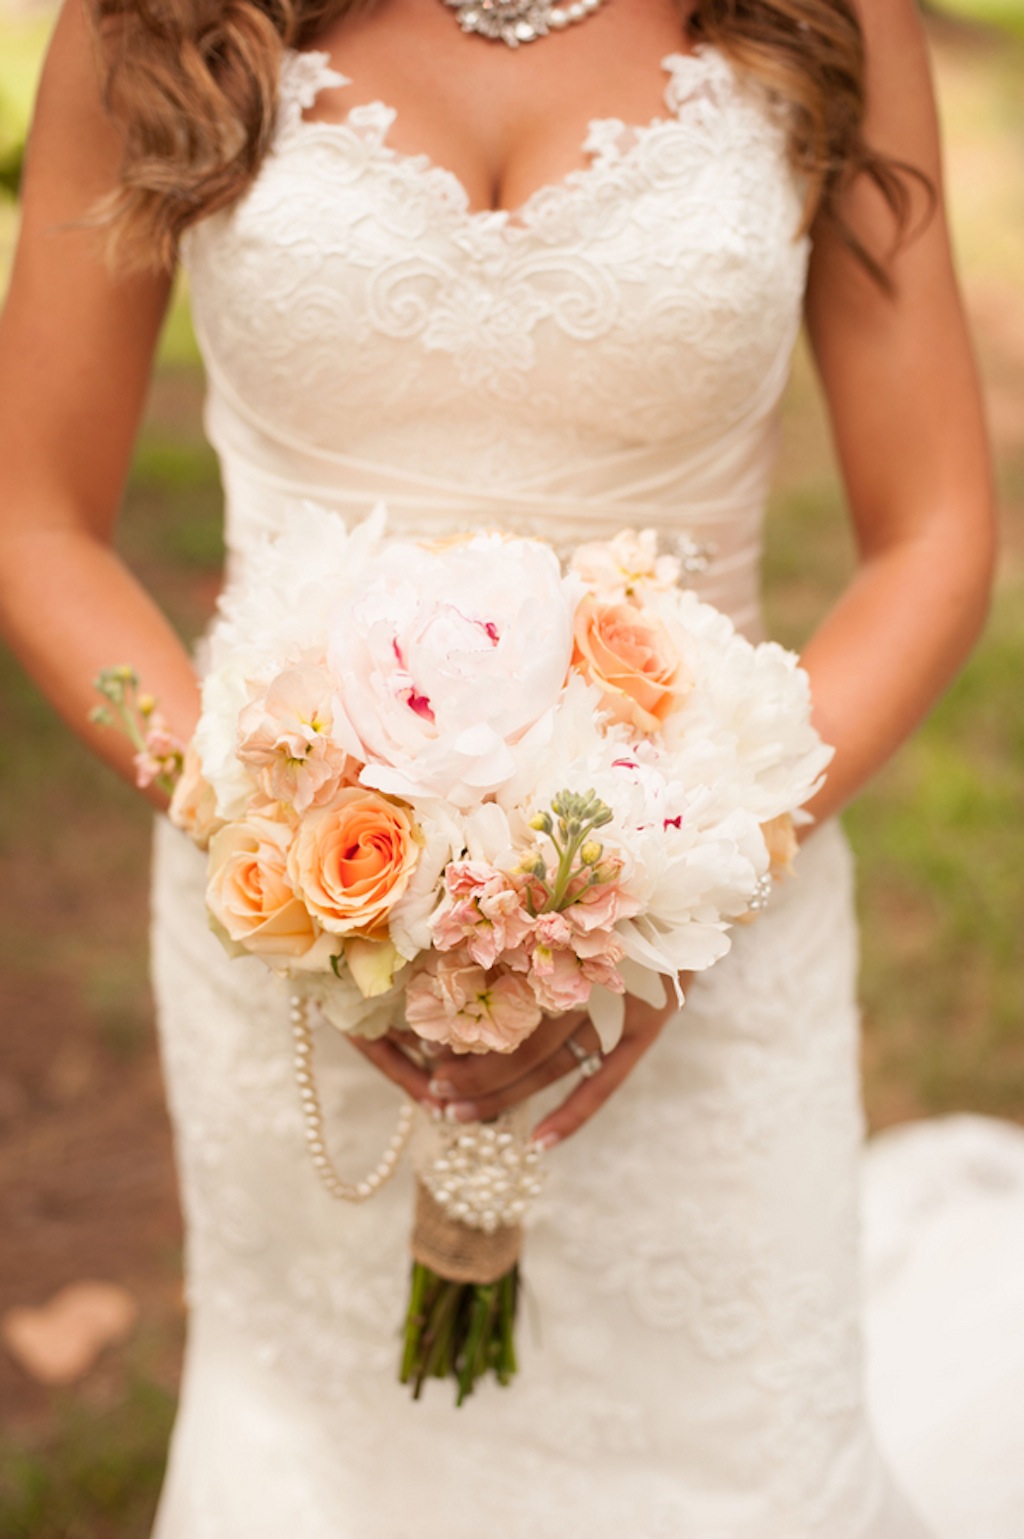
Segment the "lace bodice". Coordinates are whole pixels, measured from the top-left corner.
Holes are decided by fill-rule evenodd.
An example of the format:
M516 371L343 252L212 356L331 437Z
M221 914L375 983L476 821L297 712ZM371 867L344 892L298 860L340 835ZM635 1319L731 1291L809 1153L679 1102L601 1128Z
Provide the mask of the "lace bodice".
M536 192L515 213L470 210L465 190L452 173L389 145L394 112L382 102L352 107L339 122L305 118L319 91L348 84L321 53L285 53L275 140L254 185L234 208L204 220L185 240L196 322L211 381L208 428L223 457L229 496L229 543L242 547L254 525L276 527L283 497L313 493L356 511L383 495L397 520L434 528L486 520L571 538L577 526L647 524L715 546L716 571L707 575L708 595L751 624L756 606L757 531L771 462L774 419L800 314L808 242L798 236L802 191L787 162L782 112L762 88L743 82L719 52L706 49L665 58L665 115L637 128L615 119L592 120L585 143L587 166Z

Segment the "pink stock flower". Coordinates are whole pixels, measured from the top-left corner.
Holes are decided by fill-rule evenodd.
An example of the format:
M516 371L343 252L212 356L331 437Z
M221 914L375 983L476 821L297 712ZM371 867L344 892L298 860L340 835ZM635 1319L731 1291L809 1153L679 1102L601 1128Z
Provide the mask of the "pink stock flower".
M150 718L144 741L145 745L134 757L136 788L146 789L158 779L165 776L172 781L176 780L181 771L185 752L184 744L170 730L164 718L158 714L153 714Z
M306 662L277 674L264 694L239 713L237 758L259 769L262 788L270 798L292 805L298 813L326 804L344 782L355 782L360 768L332 738L331 697L334 685L323 667L315 663Z
M573 907L564 911L540 916L536 925L536 940L530 959L527 976L538 1004L547 1012L558 1013L583 1007L589 998L592 985L597 982L614 992L624 992L624 985L616 965L624 955L622 943L614 931L601 929L580 930L572 923Z
M450 951L463 944L475 963L485 968L493 967L503 953L517 949L532 933L533 922L525 906L525 894L505 872L479 861L454 861L446 869L445 880L448 898L433 920L434 945L441 951Z
M540 944L534 949L531 968L526 977L534 998L539 1006L548 1013L557 1014L585 1007L590 995L591 984L576 956L569 949L552 949Z
M408 984L406 992L406 1023L421 1037L450 1046L457 1052L514 1051L534 1030L543 1016L526 977L504 970L487 970L475 964L465 948L449 952L431 951Z

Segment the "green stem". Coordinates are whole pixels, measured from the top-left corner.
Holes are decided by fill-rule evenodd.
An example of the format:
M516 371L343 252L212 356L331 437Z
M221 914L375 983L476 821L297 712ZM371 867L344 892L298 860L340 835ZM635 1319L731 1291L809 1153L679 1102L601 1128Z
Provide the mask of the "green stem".
M458 1287L450 1283L446 1288L442 1286L441 1295L422 1339L423 1356L413 1391L413 1399L419 1399L425 1379L436 1374L438 1367L444 1359L445 1348L449 1339L448 1327L458 1302Z
M413 1262L410 1299L404 1334L404 1345L400 1379L403 1384L408 1383L413 1373L420 1336L425 1319L423 1309L424 1299L430 1276L428 1269L418 1262Z
M487 1329L492 1319L496 1291L494 1285L482 1286L475 1289L470 1315L470 1321L458 1376L457 1406L461 1406L467 1395L471 1393L476 1379L485 1371L485 1365L478 1370L477 1366L478 1358L485 1344Z
M492 1284L457 1283L445 1279L419 1263L412 1264L409 1306L405 1322L400 1381L412 1384L413 1397L419 1399L428 1377L455 1378L457 1386L456 1404L461 1406L483 1376L492 1371L500 1383L507 1386L516 1370L513 1335L517 1293L517 1268Z

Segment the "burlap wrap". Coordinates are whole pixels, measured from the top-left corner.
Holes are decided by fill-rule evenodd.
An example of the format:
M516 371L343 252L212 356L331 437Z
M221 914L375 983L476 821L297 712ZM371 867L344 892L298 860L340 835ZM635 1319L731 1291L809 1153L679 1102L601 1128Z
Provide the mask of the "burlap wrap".
M496 1281L510 1271L519 1259L522 1239L522 1227L500 1226L491 1234L468 1226L446 1215L420 1180L416 1184L416 1201L411 1246L413 1258L447 1280L463 1283L489 1284Z

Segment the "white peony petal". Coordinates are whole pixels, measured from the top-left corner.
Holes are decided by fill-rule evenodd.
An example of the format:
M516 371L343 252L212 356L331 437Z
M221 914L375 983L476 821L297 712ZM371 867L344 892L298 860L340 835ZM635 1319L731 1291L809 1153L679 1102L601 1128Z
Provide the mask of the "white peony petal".
M606 1055L616 1047L621 1039L625 1020L625 1004L623 996L607 989L602 985L596 983L592 986L587 1008L599 1039L602 1053Z
M662 1008L667 1000L664 979L662 975L638 964L628 956L619 965L619 971L625 984L626 992L640 999L654 1008Z

